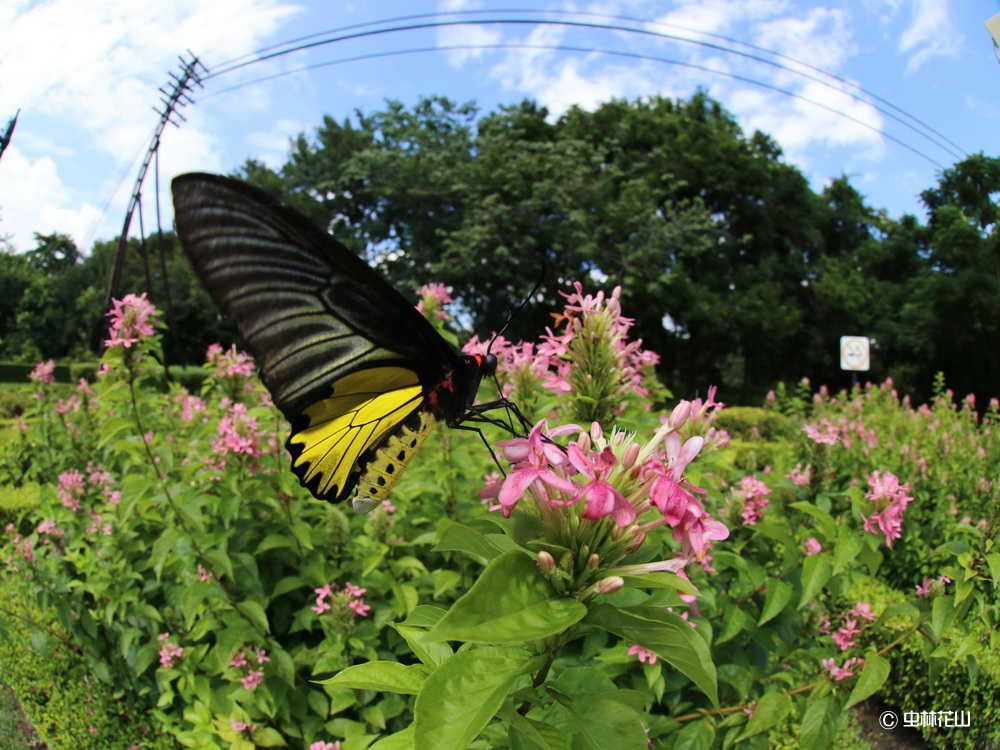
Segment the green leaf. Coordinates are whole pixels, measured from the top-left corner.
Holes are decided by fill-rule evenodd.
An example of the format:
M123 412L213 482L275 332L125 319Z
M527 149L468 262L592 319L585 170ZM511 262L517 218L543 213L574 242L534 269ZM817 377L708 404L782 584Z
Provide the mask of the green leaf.
M446 614L447 610L441 607L430 605L419 605L413 610L402 624L404 625L427 629L431 628L439 622L442 617Z
M781 692L766 693L758 702L754 714L749 720L745 732L736 740L738 742L767 730L779 722L790 713L792 706L791 698L785 693Z
M672 573L665 572L646 574L620 574L624 581L625 585L640 588L649 588L660 589L665 588L674 589L686 594L697 595L698 591L691 583ZM619 575L613 569L608 571L608 575Z
M642 727L642 716L631 707L608 696L592 695L584 695L576 697L565 706L570 715L566 728L574 734L572 744L573 750L606 750L610 748L625 750L647 750L647 739Z
M415 695L419 694L427 673L426 668L418 665L408 666L388 661L373 661L346 668L333 677L319 682L326 685L376 691Z
M831 695L817 696L814 692L807 702L800 727L799 736L799 745L802 750L825 750L830 747L831 739L836 735L840 720L840 713L838 701Z
M476 530L448 519L443 519L438 525L438 541L433 551L459 551L469 555L484 563L491 561L500 555L502 550L483 534Z
M676 734L672 750L710 750L714 741L716 733L710 721L706 718L686 723Z
M986 555L986 560L990 570L991 575L995 588L1000 588L1000 553L992 553Z
M430 632L430 638L440 640L457 640L480 643L522 643L547 637L562 632L583 618L588 609L576 599L556 598L549 583L541 574L533 560L522 552L512 551L503 554L490 563L469 591L456 602L441 621Z
M295 539L286 534L276 533L270 533L260 542L255 551L258 554L273 548L293 547L295 543Z
M688 622L678 616L665 612L655 618L637 615L610 605L598 604L592 606L584 622L605 630L655 653L690 679L712 701L713 705L718 706L717 675L707 644L698 634L694 633Z
M287 745L281 734L272 728L267 727L253 732L253 741L256 746L265 747L282 747Z
M371 746L370 750L413 750L414 746L414 727L411 725L405 729L383 738L379 740Z
M758 625L762 625L775 617L787 606L791 599L793 591L793 587L787 582L780 579L773 578L768 580L767 585L767 591L763 610L757 623Z
M232 563L227 553L221 549L210 549L205 552L205 556L209 562L212 572L223 571L230 580L234 580L234 576Z
M270 596L272 600L286 593L308 585L305 580L298 576L291 575L281 578L275 585Z
M886 659L873 652L866 654L864 666L851 693L845 706L845 710L866 699L879 690L886 681L890 672L890 664Z
M522 716L513 710L508 720L510 724L509 735L510 750L569 750L569 741L564 731L549 724Z
M837 524L831 515L809 502L800 501L800 502L791 503L790 507L809 515L818 521L817 527L825 538L829 540L837 538Z
M838 540L835 547L834 554L834 568L836 572L840 572L854 561L862 550L863 544L856 532L846 527L841 527Z
M723 609L723 627L713 643L719 645L731 639L741 632L752 627L754 623L753 619L746 612L736 605L732 604Z
M431 667L437 667L453 656L453 651L450 645L430 638L428 631L421 628L400 624L394 624L393 627L406 641L414 655L424 664Z
M302 521L297 521L291 525L291 530L296 540L305 550L313 550L312 531L309 525Z
M940 638L945 631L950 625L954 617L955 611L952 599L949 595L936 595L932 604L931 629L935 637Z
M833 572L827 553L822 553L806 557L803 563L802 574L802 584L803 588L802 597L797 608L802 608L807 604L819 593L829 580Z
M436 569L433 573L432 578L434 582L434 590L433 595L434 599L438 599L444 594L457 588L461 582L461 575L458 571L447 569Z
M279 677L290 687L295 687L295 669L292 657L280 646L272 645L270 652L270 657L275 666L276 671Z
M264 609L258 602L251 600L245 600L237 606L242 615L249 618L258 629L264 633L269 633L269 623Z
M500 708L514 682L521 676L541 667L544 659L530 656L522 647L484 647L460 652L447 661L427 678L415 702L414 743L415 750L465 750Z

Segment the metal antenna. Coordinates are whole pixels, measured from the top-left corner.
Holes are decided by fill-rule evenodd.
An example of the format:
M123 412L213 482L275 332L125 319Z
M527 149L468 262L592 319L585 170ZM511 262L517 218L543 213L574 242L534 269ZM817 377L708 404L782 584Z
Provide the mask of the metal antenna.
M192 52L188 50L188 59L179 56L181 67L179 76L169 72L172 83L169 90L160 87L162 111L153 106L160 118L151 140L134 185L119 238L105 306L110 309L112 299L119 291L128 234L132 218L142 194L142 187L149 167L160 146L160 139L168 122L179 128L179 124L174 118L186 120L177 110L183 106L194 102L186 93L194 85L201 86L201 78L198 72L199 67L207 73L207 69Z

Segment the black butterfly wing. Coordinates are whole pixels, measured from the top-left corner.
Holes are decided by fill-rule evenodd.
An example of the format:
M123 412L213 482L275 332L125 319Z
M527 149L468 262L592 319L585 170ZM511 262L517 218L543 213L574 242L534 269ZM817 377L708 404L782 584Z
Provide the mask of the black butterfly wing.
M424 402L426 395L462 366L462 360L421 315L365 263L329 235L264 192L238 180L194 172L176 177L172 183L177 231L193 267L222 312L234 320L260 368L261 376L275 403L294 426L288 445L300 482L322 499L343 500L355 483L354 467L361 456L384 440Z

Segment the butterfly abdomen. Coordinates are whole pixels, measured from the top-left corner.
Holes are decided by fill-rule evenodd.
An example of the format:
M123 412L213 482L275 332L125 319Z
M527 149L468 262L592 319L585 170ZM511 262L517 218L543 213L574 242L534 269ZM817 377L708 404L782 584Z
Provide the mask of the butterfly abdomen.
M433 415L424 409L415 415L418 419L407 419L386 439L384 443L374 450L374 454L363 468L357 483L357 496L354 502L355 507L363 510L372 507L385 500L430 433L436 421Z

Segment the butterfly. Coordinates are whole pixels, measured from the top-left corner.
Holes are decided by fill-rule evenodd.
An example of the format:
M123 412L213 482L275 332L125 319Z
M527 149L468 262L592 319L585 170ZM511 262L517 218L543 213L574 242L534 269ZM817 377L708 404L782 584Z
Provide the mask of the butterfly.
M177 233L193 268L223 314L235 321L274 402L292 425L286 445L297 480L317 498L338 503L357 491L353 506L362 512L384 499L438 420L453 428L482 432L465 422L493 423L518 434L509 424L485 415L490 409L509 408L525 423L514 405L504 398L484 404L474 404L481 379L494 374L498 360L492 355L458 354L422 315L370 267L329 234L264 191L241 181L212 174L189 173L174 178L172 187Z

